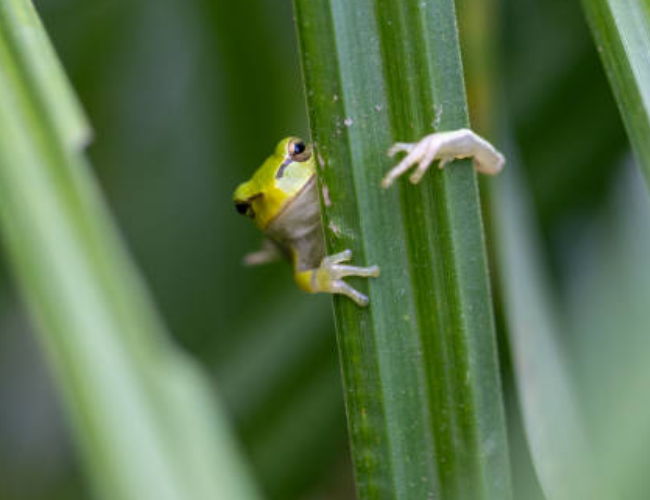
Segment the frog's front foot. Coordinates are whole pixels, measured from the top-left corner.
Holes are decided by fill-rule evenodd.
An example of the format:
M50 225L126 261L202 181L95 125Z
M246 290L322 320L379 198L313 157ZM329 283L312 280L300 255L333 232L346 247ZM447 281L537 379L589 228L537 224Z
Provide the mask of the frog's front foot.
M490 175L494 175L500 172L505 162L503 155L484 139L468 129L460 129L454 131L438 132L426 136L416 143L395 143L388 152L391 157L400 152L407 152L406 156L393 168L386 174L382 181L382 187L387 188L399 177L417 163L418 166L408 179L413 183L418 183L433 161L440 160L439 168L443 168L448 163L454 159L472 157L475 169L479 172Z
M325 292L335 294L342 294L347 296L360 306L366 306L369 301L368 297L355 289L345 282L343 278L351 276L368 277L376 277L380 274L378 266L360 267L341 264L350 260L352 256L351 250L347 250L323 258L319 267L311 271L309 287L311 292Z
M269 239L263 240L261 248L256 251L247 253L243 259L243 264L247 266L255 266L273 262L279 260L282 256L278 246Z

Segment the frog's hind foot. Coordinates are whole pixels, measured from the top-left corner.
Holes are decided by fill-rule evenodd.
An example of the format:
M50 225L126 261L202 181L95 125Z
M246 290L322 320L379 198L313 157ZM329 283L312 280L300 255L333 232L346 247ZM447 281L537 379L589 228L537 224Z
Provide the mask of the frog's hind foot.
M346 265L340 263L350 261L353 253L348 249L342 252L325 257L317 271L316 279L320 282L321 286L328 288L327 292L342 294L347 296L360 306L366 306L369 301L368 297L352 287L342 279L349 276L368 277L375 277L379 276L379 270L378 266L363 267Z
M391 157L400 152L405 152L406 156L386 174L382 181L382 187L387 188L399 177L416 164L417 168L409 177L410 183L418 183L426 172L433 161L440 160L439 168L443 168L448 163L454 159L472 157L475 169L479 172L490 175L494 175L501 171L505 162L503 155L484 139L469 129L460 129L454 131L438 132L426 136L416 143L396 143L389 149L388 153Z
M318 268L298 273L296 277L301 287L310 292L314 293L321 292L344 295L348 297L360 306L367 306L369 302L368 297L348 284L343 279L350 276L367 277L378 277L380 272L378 266L361 267L342 264L349 261L352 256L352 251L348 249L339 253L324 257L321 262Z

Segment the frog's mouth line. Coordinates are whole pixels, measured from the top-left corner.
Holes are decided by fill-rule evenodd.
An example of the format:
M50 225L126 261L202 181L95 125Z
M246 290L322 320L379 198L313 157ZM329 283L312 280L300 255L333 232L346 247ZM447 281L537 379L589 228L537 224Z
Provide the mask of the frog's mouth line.
M279 179L283 177L284 173L284 171L288 165L289 165L294 161L291 157L287 157L284 161L280 166L275 176L276 179Z

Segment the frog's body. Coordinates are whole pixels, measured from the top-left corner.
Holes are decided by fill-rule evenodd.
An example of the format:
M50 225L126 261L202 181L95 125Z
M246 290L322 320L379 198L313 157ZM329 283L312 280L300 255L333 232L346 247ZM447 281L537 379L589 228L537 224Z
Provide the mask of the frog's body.
M367 305L368 298L342 280L347 276L375 277L379 275L378 266L360 267L340 264L351 259L351 251L348 250L326 257L318 195L316 166L310 148L296 137L288 137L279 142L274 152L254 174L252 178L238 187L234 194L234 202L238 211L251 217L267 238L261 250L246 256L245 263L253 265L272 261L283 255L293 262L295 280L303 290L313 293L321 292L344 294L361 306ZM402 151L407 153L406 157L383 178L382 186L386 188L413 165L418 164L416 171L410 177L411 182L417 183L433 161L440 158L440 168L455 158L473 157L476 171L493 175L499 172L504 165L504 158L493 146L467 128L454 131L434 133L413 144L399 142L389 151L391 155Z
M325 247L324 243L316 178L314 174L293 199L288 201L286 205L279 215L268 224L264 233L272 240L277 243L282 250L295 260L296 271L304 271L318 267L325 254Z
M351 259L350 250L326 257L319 203L315 164L310 149L298 138L291 137L281 140L274 152L255 173L251 179L238 187L233 197L238 211L251 217L267 238L261 250L245 257L247 264L258 264L272 261L283 254L293 262L295 280L302 289L312 293L323 292L345 294L360 305L367 305L368 298L343 281L344 276L376 277L379 272L378 266L364 267L349 266L340 264Z

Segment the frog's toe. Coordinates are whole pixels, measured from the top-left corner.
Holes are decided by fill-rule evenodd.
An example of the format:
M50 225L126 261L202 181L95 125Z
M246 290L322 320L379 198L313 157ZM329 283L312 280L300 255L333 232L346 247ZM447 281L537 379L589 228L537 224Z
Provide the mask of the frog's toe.
M393 150L393 148L398 145L401 147L394 152L404 151L408 154L394 167L388 171L382 180L381 184L383 188L387 188L398 178L413 166L417 162L421 161L422 157L426 152L426 144L420 143L409 144L403 143L397 143L395 146L389 150L389 155ZM407 144L410 148L406 148Z
M330 267L336 264L349 261L352 257L352 252L349 248L343 251L329 256L324 257L321 263L321 267Z
M388 156L392 157L398 153L403 152L407 153L411 152L415 145L412 143L408 143L398 142L393 145L387 152Z
M342 280L333 280L332 283L331 293L337 294L341 294L346 296L352 300L358 305L362 307L367 306L369 302L369 298L365 295L354 288Z
M324 257L319 268L331 279L336 280L350 276L367 277L377 277L379 274L379 267L375 265L366 267L346 265L341 263L350 261L352 257L352 252L349 248L343 251L329 256Z
M350 276L365 277L375 277L379 276L379 267L375 265L375 266L364 267L344 265L337 265L332 266L331 270L332 274L335 279L339 279Z

